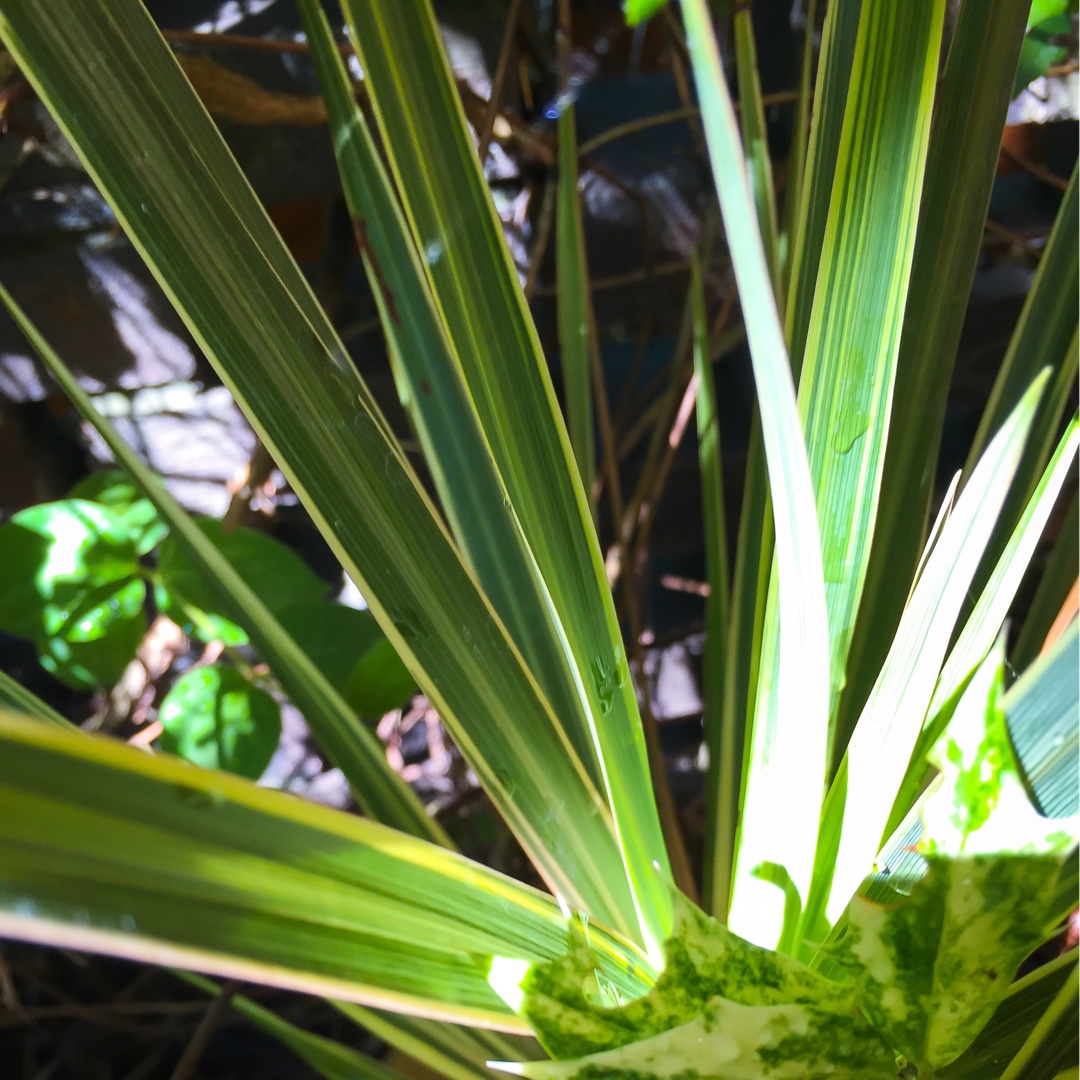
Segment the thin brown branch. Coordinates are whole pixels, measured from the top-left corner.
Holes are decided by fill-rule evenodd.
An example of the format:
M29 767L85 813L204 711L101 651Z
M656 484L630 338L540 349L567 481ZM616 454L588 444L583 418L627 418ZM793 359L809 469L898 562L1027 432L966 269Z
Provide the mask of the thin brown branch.
M478 129L478 155L482 164L486 159L497 114L501 104L507 77L513 53L513 45L522 6L522 0L512 0L500 49L488 103L481 125Z
M169 44L197 45L219 48L230 48L286 54L306 54L310 52L310 45L305 41L278 40L237 34L180 30L161 30L162 35ZM349 43L341 43L336 46L343 56L353 55L354 49Z

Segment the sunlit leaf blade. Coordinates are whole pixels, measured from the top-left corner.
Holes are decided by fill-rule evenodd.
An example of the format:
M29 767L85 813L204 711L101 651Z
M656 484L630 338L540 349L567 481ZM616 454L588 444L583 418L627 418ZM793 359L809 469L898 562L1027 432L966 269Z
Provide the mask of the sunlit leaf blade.
M229 1007L281 1043L326 1080L407 1080L403 1073L340 1042L305 1030L241 994L234 994L229 1001ZM213 981L192 973L181 973L183 980L214 997L220 993L220 987Z
M1 285L0 298L49 370L79 412L96 429L116 459L170 527L172 542L182 549L207 582L235 605L261 657L267 662L336 765L346 774L361 807L387 824L440 843L448 843L445 832L424 810L418 798L387 764L384 751L377 738L358 721L356 715L279 623L196 521L182 509L160 481L121 438L115 429L99 412L69 370Z
M567 924L553 900L454 854L392 830L163 755L151 755L109 740L65 732L12 713L0 715L0 867L0 934L280 985L429 1016L521 1030L488 985L484 957L551 958L563 949ZM631 992L640 982L624 973L633 948L594 927L594 936L610 954L615 978Z
M925 536L951 374L982 241L985 216L996 171L1011 82L1026 16L1025 5L1008 0L962 3L950 45L930 139L919 224L899 355L877 522L856 629L851 642L845 694L837 724L837 748L842 749L884 659L905 603Z
M742 756L742 728L731 721L724 711L724 680L729 597L727 534L719 422L715 381L709 350L704 293L699 262L695 261L692 270L694 333L694 368L697 381L696 412L709 595L706 600L706 638L703 668L705 699L704 727L709 754L705 833L704 908L712 911L721 903L726 911L737 816Z
M927 773L926 756L940 737L950 719L956 696L989 651L1000 631L1063 485L1073 468L1080 439L1077 424L1074 420L1060 441L1054 456L954 644L943 667L927 713L927 719L914 748L909 769L900 790L886 832L890 831L911 806L925 782Z
M803 920L803 942L821 941L871 867L926 715L953 630L979 558L988 541L1021 454L1045 381L1045 376L1036 380L987 450L946 522L906 607L888 657L859 720L826 801L812 889Z
M522 535L461 376L457 360L435 307L420 259L364 118L355 102L345 66L325 15L314 0L301 0L300 9L326 102L345 194L389 345L400 394L420 439L444 509L459 546L541 686L596 785L601 780L584 712L583 695L575 682L554 613L539 571Z
M598 750L604 787L640 911L644 937L659 941L667 929L669 865L654 800L636 698L588 504L532 321L476 154L428 0L349 0L343 5L365 75L365 83L417 246L424 254L433 291L503 481L559 616L589 703L590 734Z
M20 713L36 719L45 721L57 727L74 729L74 725L4 671L0 670L0 708Z
M718 49L704 0L683 0L682 8L714 176L741 301L755 375L776 528L776 561L779 589L778 681L758 681L761 689L754 717L752 761L743 804L734 900L742 907L731 915L731 927L757 943L775 943L783 918L775 903L780 894L749 876L764 861L784 866L801 892L809 883L824 778L828 700L827 624L818 528L806 456L782 330L756 216L735 115L721 67ZM781 798L788 809L791 829L775 830L775 807Z
M831 709L834 713L845 682L847 654L866 571L879 496L893 385L916 230L945 4L913 5L902 0L864 0L813 306L801 372L799 398L817 501L830 628Z
M738 6L734 15L734 42L742 136L758 220L770 275L779 306L783 310L783 295L781 287L779 235L773 179L758 67L753 25L749 6Z
M991 1015L1026 955L1041 943L1057 922L1047 902L1065 855L1075 848L1079 819L1055 820L1043 817L1029 801L1014 760L1001 707L1004 676L1004 644L1002 637L970 681L933 756L943 780L920 808L925 831L920 846L927 863L927 873L911 889L893 890L886 901L857 895L846 910L846 932L830 955L854 978L864 1014L920 1070L933 1071L953 1061L968 1046Z
M586 493L592 498L595 459L591 381L591 347L590 318L583 229L578 191L577 147L574 107L569 105L560 115L558 121L558 188L556 218L556 260L557 300L560 356L566 404L567 429Z
M0 35L55 116L163 287L364 596L380 625L451 731L457 744L546 880L570 902L625 927L621 859L602 806L581 776L537 768L536 762L566 761L566 740L506 632L462 560L368 390L360 379L300 272L146 12L133 0L1 0ZM637 799L639 814L652 800Z
M1010 658L1013 669L1022 673L1036 658L1070 591L1076 584L1080 570L1080 499L1074 494L1061 525L1060 533L1041 576Z
M789 260L785 332L793 372L798 375L813 298L853 54L861 0L834 0L827 7L804 176L800 181L799 206L792 206ZM727 669L725 675L724 724L751 727L760 656L760 648L773 547L773 526L759 416L755 411L747 460L733 581ZM712 911L717 917L726 918L728 898L714 895Z
M827 5L815 88L811 128L800 205L797 212L791 259L792 264L785 321L786 335L793 371L799 375L817 285L818 271L829 212L856 43L862 0L832 0Z
M1004 1068L1008 1065L1076 972L1076 949L1014 983L994 1014L969 1048L956 1061L936 1074L944 1080L1000 1080ZM1065 1062L1076 1060L1076 1025L1072 1022L1071 1055Z

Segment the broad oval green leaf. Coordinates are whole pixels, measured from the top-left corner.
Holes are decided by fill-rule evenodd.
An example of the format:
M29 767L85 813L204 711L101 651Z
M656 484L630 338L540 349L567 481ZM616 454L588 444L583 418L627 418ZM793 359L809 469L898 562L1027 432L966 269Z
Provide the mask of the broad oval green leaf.
M281 730L281 717L278 705L268 693L254 686L234 668L218 665L195 668L181 677L170 690L160 706L159 719L164 729L159 744L163 750L181 756L202 767L225 770L253 780L261 776L277 748Z
M119 517L107 508L79 499L70 499L28 508L16 514L0 531L0 628L34 642L43 666L64 683L80 690L114 684L130 661L146 626L141 612L145 591L139 572L135 542Z
M167 536L168 529L151 501L145 497L134 482L120 470L106 470L90 474L69 491L69 498L83 499L109 508L132 536L138 554L145 555Z
M273 614L297 602L320 598L329 588L294 552L272 537L242 525L227 532L221 521L200 518L198 525ZM209 584L181 544L169 537L162 545L159 557L159 572L164 594L159 589L159 602L163 611L180 624L190 628L202 640L219 639L230 645L247 644L247 633L232 620L242 618L229 600Z
M343 690L355 666L370 648L387 639L369 611L356 609L326 599L312 599L295 602L277 612L278 621L319 669L335 689Z
M344 687L344 696L360 715L368 719L377 719L391 710L400 707L416 690L416 681L401 661L388 639L383 638L371 645L353 668Z

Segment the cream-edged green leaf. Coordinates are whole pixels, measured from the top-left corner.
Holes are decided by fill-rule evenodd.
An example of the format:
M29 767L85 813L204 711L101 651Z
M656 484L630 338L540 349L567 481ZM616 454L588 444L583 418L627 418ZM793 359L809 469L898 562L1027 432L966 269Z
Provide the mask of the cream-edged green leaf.
M654 947L667 933L669 862L654 798L635 691L589 505L540 345L490 193L486 185L429 0L348 0L342 5L364 72L365 84L396 185L435 298L498 469L560 621L587 703L585 737L595 745L602 783L638 909L641 937Z
M890 819L892 825L906 812L923 786L928 768L925 759L947 725L957 696L990 649L1006 618L1064 484L1073 468L1080 439L1077 423L1073 421L1068 427L1016 526L995 567L950 651L941 673L906 775Z
M980 557L990 537L1020 456L1046 379L1042 377L1034 383L993 440L946 521L909 600L888 657L859 720L825 804L814 884L803 920L803 940L822 941L829 925L835 922L870 869L886 829L892 807L918 739L955 625Z
M564 108L558 119L558 187L556 217L556 261L557 305L560 357L565 397L567 428L586 494L592 499L595 470L595 449L592 389L592 343L590 302L583 228L578 190L578 159L575 113L572 105Z
M898 354L918 220L944 14L944 0L916 5L904 0L864 0L815 292L800 377L799 400L817 502L830 629L831 710L835 713L846 678L847 656L870 553L879 498Z
M152 755L111 740L70 732L4 712L0 716L0 934L302 990L435 1018L525 1032L488 984L487 967L497 955L535 964L562 955L568 924L554 900L444 849L376 824L163 755ZM644 993L648 966L633 946L596 925L592 937L621 992Z
M713 171L746 326L758 396L775 523L778 630L767 639L777 659L763 657L754 720L751 764L746 783L738 844L735 902L730 918L732 927L755 941L772 944L779 939L783 922L783 896L751 875L754 868L768 861L784 867L802 894L810 882L824 780L828 715L828 629L817 515L789 363L732 103L721 67L718 47L704 0L683 0L682 8ZM775 806L781 798L789 809L787 829L775 830Z
M632 849L653 878L652 860L664 860L663 847L616 843L602 797L573 769L537 768L536 761L569 763L565 736L519 651L465 561L302 274L145 9L135 0L1 0L0 35L64 131L145 260L365 599L391 644L421 686L544 878L569 902L634 932L636 913L626 899L623 851ZM602 687L630 693L628 670L597 650ZM642 754L645 789L634 785L632 768L623 769L635 818L649 819L648 776Z

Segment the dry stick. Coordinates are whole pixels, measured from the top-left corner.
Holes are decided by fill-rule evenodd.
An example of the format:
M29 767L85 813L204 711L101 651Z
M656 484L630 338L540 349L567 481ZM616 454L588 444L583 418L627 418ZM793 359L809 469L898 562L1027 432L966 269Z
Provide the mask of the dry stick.
M1062 192L1067 191L1068 182L1042 166L1016 151L1003 144L1001 148L1001 154L1018 167L1036 179Z
M651 273L645 269L594 279L591 284L592 293L610 290L641 283L656 278L689 273L691 265L690 260L677 260L656 265ZM552 296L555 292L554 286L545 286L536 290L538 296Z
M286 41L227 33L206 32L179 30L161 30L162 35L169 44L182 44L205 45L213 47L237 48L286 54L306 54L310 52L309 44L305 41ZM349 43L342 43L337 46L339 52L346 57L354 54L354 48Z
M554 214L556 202L557 185L548 177L544 182L544 188L538 220L536 237L524 287L525 300L531 300L535 292L539 274L553 230Z
M490 144L495 120L502 100L505 83L513 52L513 44L523 0L512 0L501 45L488 103L481 126L478 130L478 152L481 165L485 161Z
M637 339L634 358L621 391L614 420L614 426L619 438L619 448L620 461L625 459L623 448L623 431L627 423L634 390L643 370L648 344L651 339L656 314L651 307L646 311Z
M695 106L685 106L677 109L644 117L617 125L591 138L579 146L579 155L586 155L611 142L632 134L655 127L688 120L697 120L700 116L700 110ZM798 98L798 91L781 91L762 96L762 103L764 107L794 103Z
M232 999L241 986L237 981L230 981L222 985L219 993L210 1004L195 1029L181 1059L172 1074L170 1080L187 1080L193 1073L214 1031L230 1007Z
M642 503L635 543L635 550L645 553L658 505L690 416L694 409L697 391L697 378L692 375L689 380L669 433L663 456L655 474L648 500ZM726 329L734 310L737 291L732 287L725 298L720 312L709 335L710 342L716 340Z

